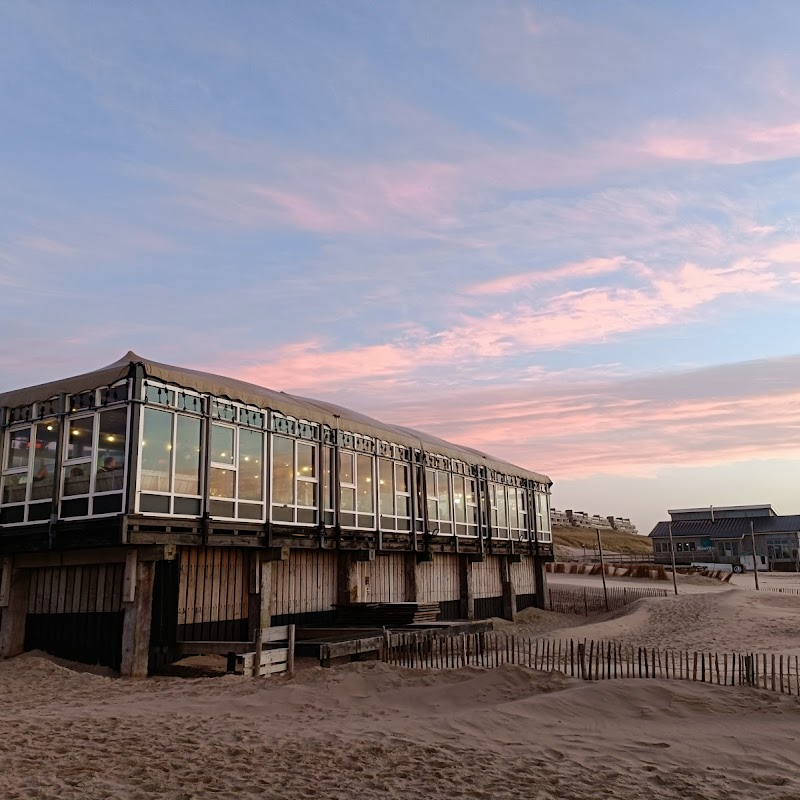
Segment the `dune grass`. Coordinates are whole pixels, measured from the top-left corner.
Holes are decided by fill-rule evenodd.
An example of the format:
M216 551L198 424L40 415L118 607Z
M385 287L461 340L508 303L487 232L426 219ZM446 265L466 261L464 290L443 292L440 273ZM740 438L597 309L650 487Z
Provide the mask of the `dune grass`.
M649 554L653 552L651 538L644 536L634 535L613 531L605 531L601 529L601 539L604 550L611 552L631 554ZM569 547L590 549L596 547L596 536L593 530L565 527L553 527L554 544Z

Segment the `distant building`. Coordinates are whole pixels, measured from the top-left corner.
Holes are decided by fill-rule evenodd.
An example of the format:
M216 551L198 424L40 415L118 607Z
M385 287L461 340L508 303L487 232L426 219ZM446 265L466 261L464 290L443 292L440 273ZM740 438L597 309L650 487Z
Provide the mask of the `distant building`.
M763 505L708 507L669 510L670 520L658 522L649 535L653 540L655 560L662 563L670 563L670 525L674 544L676 564L685 564L694 561L740 564L742 557L753 556L753 537L757 556L764 556L770 569L786 571L798 570L798 554L800 550L800 515L779 516L769 504Z
M636 526L627 518L610 516L602 517L596 514L591 516L584 512L568 509L564 511L553 509L551 513L551 519L553 526L567 527L608 530L613 530L634 535L639 534Z

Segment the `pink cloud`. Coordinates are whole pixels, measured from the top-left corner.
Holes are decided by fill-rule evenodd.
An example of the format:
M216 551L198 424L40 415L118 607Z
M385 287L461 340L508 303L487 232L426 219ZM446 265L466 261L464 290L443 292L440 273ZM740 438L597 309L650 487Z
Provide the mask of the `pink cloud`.
M446 221L454 207L458 189L459 168L448 164L428 162L410 162L393 164L332 163L306 160L284 167L284 173L257 179L221 177L171 177L172 182L179 187L182 202L214 218L246 227L258 227L282 225L319 233L384 232L395 230L400 223L406 226L421 218L435 226L437 220Z
M266 357L260 353L241 354L247 366L238 375L245 380L300 393L336 390L357 386L373 389L387 383L413 382L430 369L464 370L480 363L485 377L487 369L501 369L505 358L535 351L555 350L580 344L594 343L640 331L683 323L700 309L728 296L750 296L772 292L790 277L777 275L761 263L742 260L727 268L707 269L688 262L672 273L657 275L640 264L636 269L649 280L637 289L603 287L565 292L527 304L520 302L512 307L460 315L441 331L431 331L418 326L404 329L394 340L364 346L333 348L326 342L316 340L290 344Z
M313 365L316 370L331 373L341 369L358 381L366 376L375 379L368 393L347 384L320 386L326 398L390 422L419 428L441 437L480 449L512 462L549 473L556 481L603 473L647 476L668 465L711 465L753 458L800 459L800 356L669 373L603 377L600 372L542 373L533 383L519 383L513 366L506 367L491 386L452 386L445 380L399 382L398 352L362 350L357 356L375 359L373 376L338 358ZM263 382L264 375L256 368L237 370L236 377ZM296 391L299 387L290 384L281 388Z
M768 250L765 256L770 262L781 264L787 263L792 264L800 264L800 241L791 241L773 247Z
M794 157L800 156L800 122L763 126L744 120L707 120L689 125L663 124L652 127L659 128L645 137L640 146L641 152L660 159L686 161L702 161L718 164L737 164Z
M553 268L511 275L475 284L467 288L467 293L477 295L511 294L541 284L571 278L593 277L599 275L613 273L623 269L628 259L619 256L611 258L594 258L572 264L568 264Z

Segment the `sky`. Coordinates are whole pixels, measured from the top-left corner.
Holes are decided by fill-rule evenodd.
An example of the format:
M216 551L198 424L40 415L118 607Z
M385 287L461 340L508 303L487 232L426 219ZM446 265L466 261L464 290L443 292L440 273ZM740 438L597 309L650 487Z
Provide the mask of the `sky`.
M308 0L304 2L7 2L0 4L0 392L101 367L131 350L153 360L224 374L296 394L337 402L389 422L413 426L551 476L555 507L630 518L645 533L673 507L769 503L780 513L800 513L800 7L794 0L544 2Z

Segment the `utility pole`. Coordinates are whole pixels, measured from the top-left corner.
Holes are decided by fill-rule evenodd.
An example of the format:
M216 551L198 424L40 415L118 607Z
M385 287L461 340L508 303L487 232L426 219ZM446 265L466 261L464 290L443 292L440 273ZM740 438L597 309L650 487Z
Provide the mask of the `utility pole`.
M677 578L677 574L675 558L675 552L672 528L672 520L668 524L670 547L671 560L673 577L674 592L676 596L678 595Z
M600 529L596 527L596 534L598 546L602 578L604 593L606 611L609 611L609 606L604 565L603 553L600 535Z
M750 519L750 530L751 540L753 552L753 562L755 585L756 590L760 590L759 586L758 571L758 567L756 549L755 539L754 534L754 527L752 519Z

